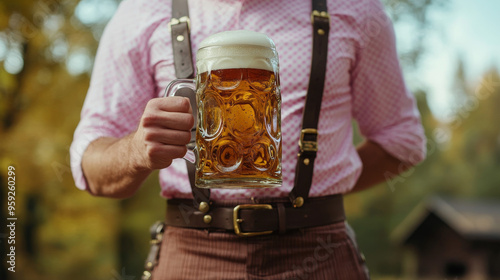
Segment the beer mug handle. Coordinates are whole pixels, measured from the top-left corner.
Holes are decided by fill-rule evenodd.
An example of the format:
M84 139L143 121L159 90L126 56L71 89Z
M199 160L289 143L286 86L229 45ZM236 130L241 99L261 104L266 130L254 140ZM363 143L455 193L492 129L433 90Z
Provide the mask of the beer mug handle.
M196 136L197 114L196 91L196 80L192 79L176 79L169 83L166 88L164 93L164 97L171 96L181 96L189 98L191 104L194 120L194 124L191 130L191 138L190 142L186 146L188 150L184 157L184 159L194 164L196 160L195 152L196 148Z

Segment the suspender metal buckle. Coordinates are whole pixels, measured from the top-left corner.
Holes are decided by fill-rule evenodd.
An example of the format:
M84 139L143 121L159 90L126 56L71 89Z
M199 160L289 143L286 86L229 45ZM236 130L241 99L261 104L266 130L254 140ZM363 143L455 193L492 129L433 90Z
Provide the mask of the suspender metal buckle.
M316 10L313 10L311 14L311 23L315 24L314 23L314 19L315 17L319 17L325 19L327 19L328 22L330 22L330 16L327 11L322 11L320 12Z
M317 152L318 150L317 137L318 134L317 129L307 128L306 129L302 129L299 141L300 152Z
M172 25L176 25L182 23L187 23L188 30L190 30L190 21L189 17L185 16L182 17L178 19L176 18L172 18L170 22L168 24L169 31L171 31L171 27Z
M249 232L242 232L240 225L243 221L243 219L239 218L239 211L242 209L266 209L270 210L273 209L271 204L243 204L241 205L237 205L233 210L233 223L235 234L239 236L243 236L250 237L250 236L265 235L270 234L274 231Z
M161 243L163 239L163 234L165 225L162 221L157 221L150 229L151 240L150 243L150 251L148 254L145 264L145 269L142 276L141 275L141 280L150 280L152 275L153 270L157 264L158 260Z

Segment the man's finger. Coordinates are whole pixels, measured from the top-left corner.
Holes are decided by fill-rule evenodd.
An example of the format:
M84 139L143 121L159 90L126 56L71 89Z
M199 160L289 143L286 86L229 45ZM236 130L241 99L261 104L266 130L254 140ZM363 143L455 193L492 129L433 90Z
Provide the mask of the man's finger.
M153 108L161 110L161 111L174 112L192 113L192 110L189 98L185 97L174 96L170 97L167 97L157 98L150 100L148 105L153 106Z
M183 130L168 130L155 127L145 129L145 140L149 142L153 142L160 143L168 145L185 145L189 143L191 138L191 132Z

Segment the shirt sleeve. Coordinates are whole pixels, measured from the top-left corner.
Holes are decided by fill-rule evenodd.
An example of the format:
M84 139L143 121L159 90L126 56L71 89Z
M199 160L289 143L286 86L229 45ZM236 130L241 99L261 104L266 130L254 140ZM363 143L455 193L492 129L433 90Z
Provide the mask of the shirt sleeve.
M355 64L352 72L353 116L357 121L362 135L381 146L387 152L403 162L414 165L420 162L425 158L426 150L426 141L414 97L406 87L397 55L393 26L380 4L376 9L371 9L372 13L367 16L362 23L360 29L361 41L358 45Z
M88 186L83 173L81 164L83 153L91 142L102 137L122 137L135 131L146 104L150 99L154 97L156 92L153 74L149 63L148 36L148 30L142 30L138 23L145 19L138 18L141 13L136 11L131 5L131 1L123 1L114 16L108 24L101 39L95 60L89 89L81 113L81 119L75 131L73 141L70 149L71 167L75 183L79 189L88 190Z

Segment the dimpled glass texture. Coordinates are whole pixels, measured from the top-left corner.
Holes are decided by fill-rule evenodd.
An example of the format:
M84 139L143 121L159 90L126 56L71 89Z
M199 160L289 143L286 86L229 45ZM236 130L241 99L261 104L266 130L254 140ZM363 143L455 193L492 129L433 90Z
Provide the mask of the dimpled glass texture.
M243 46L210 46L198 51L197 69L198 73L196 80L197 88L198 123L196 139L196 186L203 188L259 188L280 186L282 182L281 163L281 100L278 69L278 57L274 48L259 46Z

